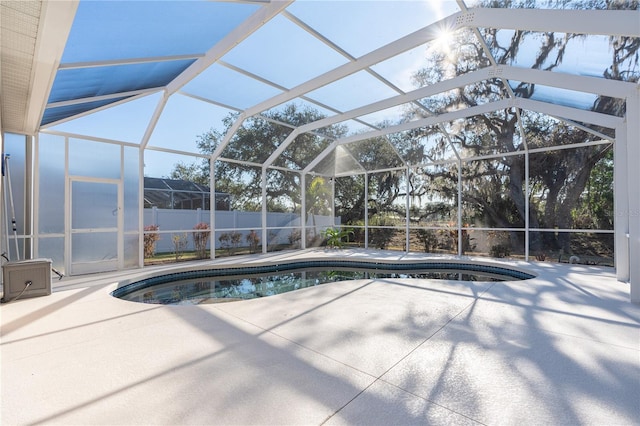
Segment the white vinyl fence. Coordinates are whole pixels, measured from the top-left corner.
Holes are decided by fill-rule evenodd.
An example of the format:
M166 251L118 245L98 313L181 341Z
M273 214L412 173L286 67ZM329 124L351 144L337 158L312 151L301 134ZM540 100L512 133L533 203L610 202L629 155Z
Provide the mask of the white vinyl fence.
M156 244L156 252L171 252L175 249L172 237L179 234L185 234L188 244L185 250L193 250L192 232L194 227L199 223L206 223L210 225L210 210L203 210L159 209L154 207L150 209L144 209L144 226L159 225L160 238ZM215 236L212 232L207 248L210 248L211 241L215 241L215 249L221 248L221 244L217 239L222 232L238 231L242 234L242 246L248 245L244 239L252 230L262 236L261 212L228 211L215 211ZM287 244L292 232L301 231L300 215L292 213L267 213L267 233L269 242L273 244ZM316 215L313 219L309 218L306 225L309 233L315 225L317 233L340 222L338 217Z

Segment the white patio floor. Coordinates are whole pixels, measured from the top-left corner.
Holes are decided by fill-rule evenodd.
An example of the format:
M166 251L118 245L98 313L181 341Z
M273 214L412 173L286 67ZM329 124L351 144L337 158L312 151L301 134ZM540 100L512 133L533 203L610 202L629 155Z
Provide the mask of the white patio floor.
M396 279L360 280L320 286L254 300L195 306L161 306L122 301L109 296L120 281L167 269L163 267L116 273L67 278L55 283L53 295L16 301L1 307L2 424L117 424L316 425L505 424L512 425L640 424L640 306L629 302L629 285L617 282L611 268L536 262L505 262L539 274L532 280L494 283ZM213 263L273 261L327 256L380 258L402 260L423 258L429 255L349 250L311 250L218 260Z

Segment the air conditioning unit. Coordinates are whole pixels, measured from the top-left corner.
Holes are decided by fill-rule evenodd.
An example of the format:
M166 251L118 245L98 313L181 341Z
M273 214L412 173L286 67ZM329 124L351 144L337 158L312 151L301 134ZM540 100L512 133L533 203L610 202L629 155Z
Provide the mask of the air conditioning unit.
M51 294L51 281L52 261L49 259L33 259L22 261L12 261L3 265L3 283L4 291L3 302L8 302L19 296L20 299L25 298L49 295Z

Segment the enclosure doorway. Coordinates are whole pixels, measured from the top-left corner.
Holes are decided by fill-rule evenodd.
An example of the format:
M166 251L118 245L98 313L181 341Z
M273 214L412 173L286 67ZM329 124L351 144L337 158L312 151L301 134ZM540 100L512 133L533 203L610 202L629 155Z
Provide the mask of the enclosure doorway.
M122 184L119 180L111 179L70 178L68 182L69 188L69 214L67 220L68 235L66 248L68 261L67 270L72 275L112 271L121 269L123 264L123 240L122 207L123 201Z

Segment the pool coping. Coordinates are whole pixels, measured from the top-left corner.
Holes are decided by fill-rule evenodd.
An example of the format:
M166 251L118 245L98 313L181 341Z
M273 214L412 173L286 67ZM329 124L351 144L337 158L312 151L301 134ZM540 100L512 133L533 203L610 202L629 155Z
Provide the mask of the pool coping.
M388 259L372 258L346 259L327 257L325 252L322 256L312 257L307 256L302 259L283 259L253 262L222 263L215 263L191 265L177 265L161 270L156 270L147 274L118 282L116 287L110 294L118 299L134 291L177 280L245 274L268 273L289 271L307 268L326 267L365 268L387 270L426 270L459 269L464 271L492 273L510 276L515 279L503 281L519 281L535 278L539 275L534 271L509 264L491 260L463 257L423 257L412 259Z

